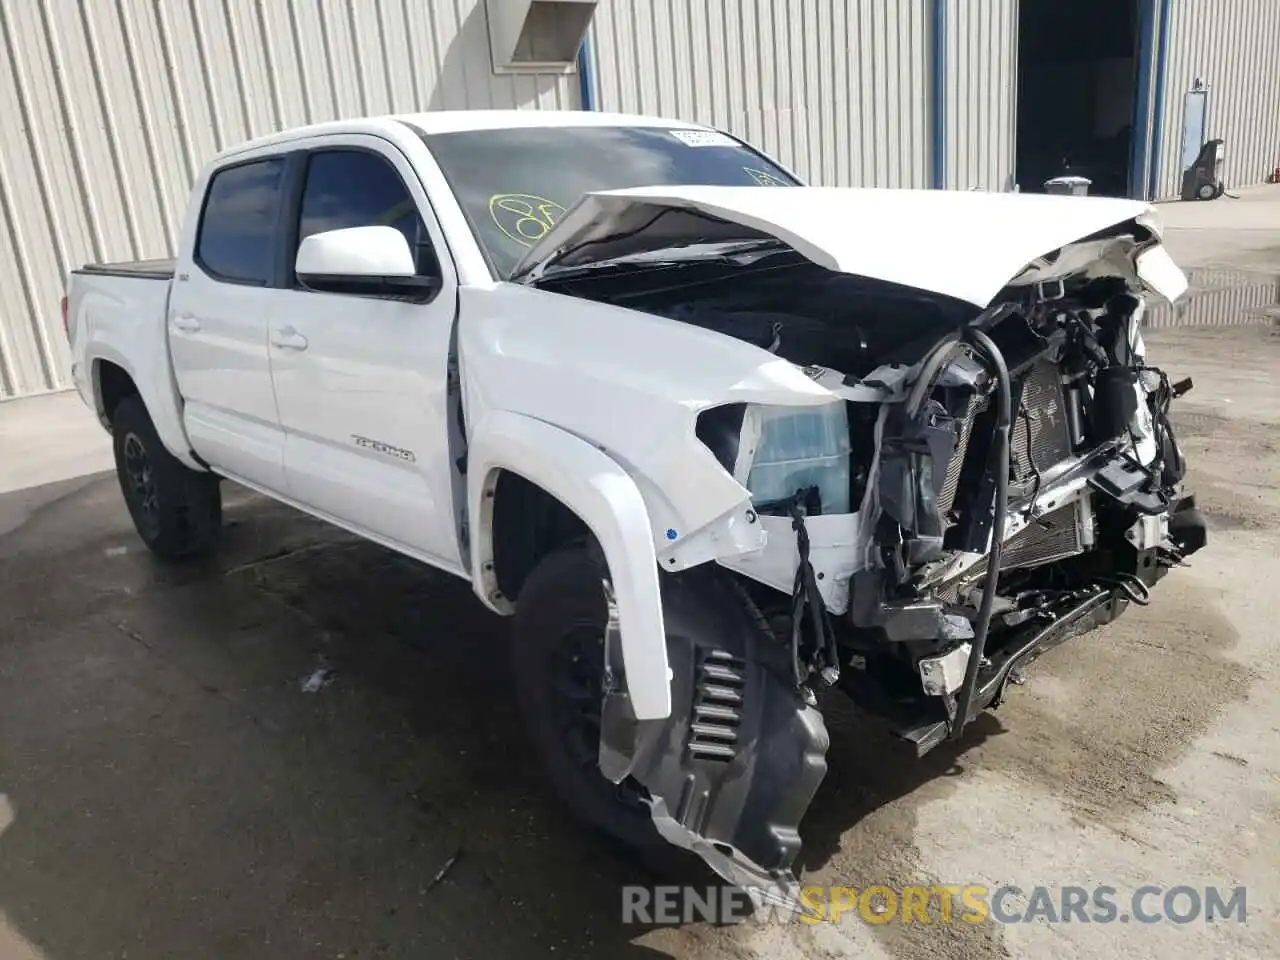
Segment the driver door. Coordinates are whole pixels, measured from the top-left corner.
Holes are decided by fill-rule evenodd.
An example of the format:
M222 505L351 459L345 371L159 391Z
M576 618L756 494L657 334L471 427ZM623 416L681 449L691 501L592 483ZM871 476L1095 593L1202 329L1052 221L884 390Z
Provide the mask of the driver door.
M445 568L458 569L460 560L453 513L446 422L446 366L456 302L456 279L447 256L436 255L444 246L425 193L410 163L392 144L371 136L343 135L310 141L289 246L290 281L271 317L267 340L284 444L284 473L292 498L344 525ZM419 275L439 278L437 290L425 303L400 297L343 292L341 286L301 285L292 270L298 244L306 237L323 231L373 225L392 226L401 231L414 251Z

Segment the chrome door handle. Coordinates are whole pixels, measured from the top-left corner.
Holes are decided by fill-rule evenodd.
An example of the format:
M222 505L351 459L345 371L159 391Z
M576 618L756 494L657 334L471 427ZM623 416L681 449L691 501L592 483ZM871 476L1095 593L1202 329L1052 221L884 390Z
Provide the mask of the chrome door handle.
M308 341L306 337L299 333L291 326L273 330L270 340L271 344L277 348L301 351L306 350L308 346Z
M173 316L172 324L175 329L185 332L196 332L200 330L201 326L200 321L194 315L187 313Z

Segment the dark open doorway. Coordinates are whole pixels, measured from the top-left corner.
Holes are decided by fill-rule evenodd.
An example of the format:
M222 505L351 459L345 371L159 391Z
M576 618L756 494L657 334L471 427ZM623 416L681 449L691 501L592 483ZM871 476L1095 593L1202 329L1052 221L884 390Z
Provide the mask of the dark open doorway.
M1090 194L1128 196L1137 67L1137 3L1133 0L1020 0L1016 161L1018 182L1022 191L1044 191L1043 182L1053 177L1071 174L1091 179Z

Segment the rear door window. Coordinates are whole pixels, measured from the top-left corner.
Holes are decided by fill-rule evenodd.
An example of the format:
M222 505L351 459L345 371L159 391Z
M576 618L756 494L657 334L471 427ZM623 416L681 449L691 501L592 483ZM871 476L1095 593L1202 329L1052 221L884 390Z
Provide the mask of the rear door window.
M273 277L281 187L285 164L282 158L277 157L241 164L218 171L212 178L206 198L197 240L195 258L198 265L217 280L266 286Z

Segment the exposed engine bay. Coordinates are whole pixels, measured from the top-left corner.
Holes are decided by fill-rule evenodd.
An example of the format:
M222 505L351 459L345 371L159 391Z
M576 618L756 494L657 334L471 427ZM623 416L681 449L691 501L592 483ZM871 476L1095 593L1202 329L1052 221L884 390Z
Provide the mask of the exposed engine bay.
M601 767L614 780L633 775L649 792L661 834L698 852L729 879L754 887L784 883L798 845L798 821L825 773L826 733L816 709L818 687L836 685L923 755L999 702L1024 666L1046 650L1149 600L1153 585L1206 542L1205 524L1181 486L1186 467L1168 417L1171 402L1192 386L1147 363L1141 333L1145 294L1133 271L1134 253L1155 240L1132 220L1034 261L983 309L947 296L827 269L786 246L747 236L759 247L710 259L548 275L537 282L543 289L666 317L745 341L797 365L839 399L825 407L710 406L698 416L698 437L749 492L769 540L758 554L724 559L749 609L767 626L766 647L672 650L673 698L685 697L684 713L645 733L617 697L605 696ZM786 754L775 776L761 770Z

